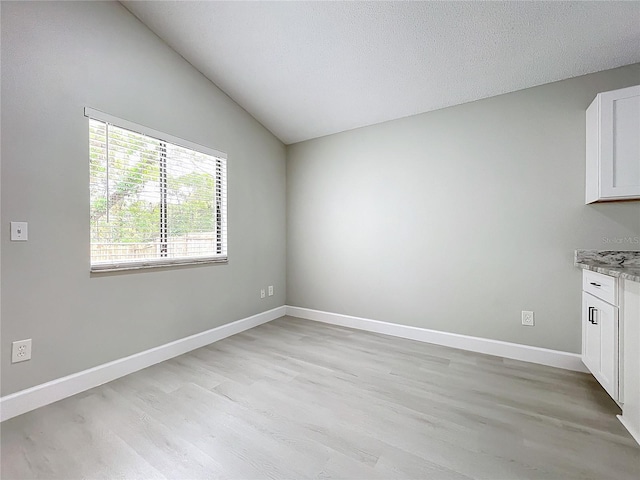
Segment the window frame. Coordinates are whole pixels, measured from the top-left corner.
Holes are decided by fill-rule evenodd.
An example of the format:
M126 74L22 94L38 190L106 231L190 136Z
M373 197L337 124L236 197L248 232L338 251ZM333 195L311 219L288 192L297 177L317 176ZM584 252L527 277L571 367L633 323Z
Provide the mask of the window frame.
M212 214L216 218L221 214L221 235L222 253L209 256L172 258L164 257L132 261L116 261L95 264L91 263L91 252L89 256L91 273L108 272L177 266L209 264L228 264L228 249L227 232L228 228L227 215L227 154L223 152L129 121L86 106L83 111L85 117L153 138L157 140L192 150L201 153L212 156L221 161L221 168L216 161L216 172L220 167L222 179L221 185L216 184L216 189L221 188L220 202L216 202ZM91 237L88 242L91 246Z

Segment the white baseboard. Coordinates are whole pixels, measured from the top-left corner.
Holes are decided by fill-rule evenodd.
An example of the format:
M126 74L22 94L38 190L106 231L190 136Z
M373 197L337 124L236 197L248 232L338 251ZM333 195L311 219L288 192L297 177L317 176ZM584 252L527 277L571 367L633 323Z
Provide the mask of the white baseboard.
M0 398L0 422L108 382L142 369L188 352L286 315L404 338L513 359L578 371L587 372L586 367L581 363L580 355L571 353L427 329L338 314L291 306L282 306L172 342L64 377L17 392Z
M388 335L465 350L534 363L582 372L588 372L581 360L580 354L572 353L500 341L397 324L357 317L291 306L286 306L286 313L290 316Z
M625 419L623 415L617 415L617 417L622 424L638 444L640 445L640 432L634 429L628 420Z
M286 307L282 306L187 337L126 357L42 384L5 396L0 398L0 422L68 397L158 363L183 354L270 321L285 315Z

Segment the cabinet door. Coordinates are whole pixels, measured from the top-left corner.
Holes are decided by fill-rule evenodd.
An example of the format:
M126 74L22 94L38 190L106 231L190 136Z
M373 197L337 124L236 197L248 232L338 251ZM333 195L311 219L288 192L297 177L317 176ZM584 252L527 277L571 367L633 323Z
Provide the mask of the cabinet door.
M600 346L601 342L600 335L600 326L592 321L593 310L594 306L592 300L594 297L583 291L582 327L583 340L582 345L582 361L594 375L600 368Z
M600 94L600 195L602 199L629 198L640 198L640 85Z
M583 311L582 315L583 337L582 359L589 370L614 400L618 400L618 309L611 305L583 291Z

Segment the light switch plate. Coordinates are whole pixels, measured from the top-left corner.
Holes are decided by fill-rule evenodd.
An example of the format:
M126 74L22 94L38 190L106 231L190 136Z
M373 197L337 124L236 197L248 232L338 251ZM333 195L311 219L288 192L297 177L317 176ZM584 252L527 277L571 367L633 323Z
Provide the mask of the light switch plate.
M28 222L11 222L11 241L28 241Z

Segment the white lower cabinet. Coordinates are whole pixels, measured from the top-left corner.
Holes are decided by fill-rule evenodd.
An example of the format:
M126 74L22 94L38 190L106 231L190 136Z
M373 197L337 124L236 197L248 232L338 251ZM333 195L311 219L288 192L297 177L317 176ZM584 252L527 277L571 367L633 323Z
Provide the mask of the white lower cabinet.
M619 327L618 308L602 300L587 292L583 292L583 301L582 322L583 336L582 359L584 363L598 381L614 400L619 401Z
M640 445L640 282L610 276L583 269L582 318L582 361L597 380L622 409L622 415L617 417Z
M620 378L621 386L620 391L621 395L622 411L621 422L640 445L640 282L622 279L620 288L621 292L620 301L620 329L622 338L620 342L621 348L620 354L621 358Z

